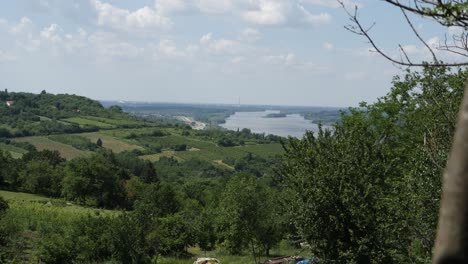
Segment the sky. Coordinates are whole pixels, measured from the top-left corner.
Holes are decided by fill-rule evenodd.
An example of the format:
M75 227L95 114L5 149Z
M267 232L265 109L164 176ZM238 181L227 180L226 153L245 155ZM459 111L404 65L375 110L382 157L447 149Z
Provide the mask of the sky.
M347 15L335 0L58 0L5 0L0 2L0 89L38 93L43 90L52 93L77 94L100 100L237 104L239 98L243 104L295 105L310 106L355 106L361 101L372 102L390 90L393 76L402 74L403 70L387 61L373 51L365 39L343 28L350 23ZM361 21L367 25L376 23L371 33L381 48L399 59L398 43L416 60L430 58L428 52L411 32L400 11L381 1L373 0L345 0L347 7L352 9L358 4ZM454 34L461 30L456 28L444 28L430 21L411 16L412 22L429 45L435 45L447 34Z

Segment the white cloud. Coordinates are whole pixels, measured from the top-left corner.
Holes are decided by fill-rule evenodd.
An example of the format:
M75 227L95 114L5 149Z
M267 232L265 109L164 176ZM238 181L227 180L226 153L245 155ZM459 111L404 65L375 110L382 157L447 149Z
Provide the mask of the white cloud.
M8 62L15 61L16 59L16 57L1 50L0 51L0 62Z
M312 25L320 25L329 23L332 19L331 15L327 13L314 14L312 13L298 1L270 0L255 0L250 2L254 4L247 10L242 13L243 19L248 22L254 24L266 26L289 26Z
M341 7L341 6L337 0L302 0L299 2L315 5L323 6L331 8L337 8ZM348 7L356 6L362 7L362 5L352 0L342 0L343 4Z
M168 57L180 57L185 55L186 54L182 51L178 50L176 46L174 41L170 39L164 39L160 41L157 49L159 54L161 54Z
M302 7L300 7L301 12L303 12L304 21L308 24L314 25L316 26L330 23L332 19L331 15L327 13L321 13L316 15L312 14L304 8Z
M250 24L264 26L288 26L311 25L319 25L331 22L331 15L327 13L323 13L314 14L304 6L304 0L155 0L155 12L162 16L169 16L172 14L191 14L195 13L208 14L226 14L231 15L237 19L241 19ZM330 2L335 0L326 0Z
M334 45L333 44L329 42L325 42L323 45L323 48L328 51L330 51L334 49Z
M21 34L30 32L32 30L33 24L31 20L27 17L22 17L19 23L12 27L11 26L10 32L14 34Z
M246 0L181 0L155 0L155 7L158 13L164 15L174 14L179 13L194 13L215 14L219 14L228 13L234 10L239 3Z
M200 38L200 42L201 46L205 48L208 52L216 54L234 54L240 52L241 48L241 46L239 42L233 40L223 39L215 39L212 37L212 33L208 33Z
M290 5L286 1L266 0L258 0L256 10L253 10L244 12L243 17L246 21L256 24L263 25L277 25L284 24L287 20L286 13L289 12Z
M184 12L185 12L193 8L191 1L183 0L156 0L155 3L155 7L158 13L162 15L168 15L173 13Z
M276 55L268 55L263 58L264 62L271 65L292 68L295 70L307 71L311 73L326 73L330 71L330 67L323 65L318 65L315 63L297 57L294 53L290 52L291 53Z
M261 38L261 34L260 33L257 29L251 28L245 28L241 33L240 37L238 38L241 40L249 42L254 42L260 39Z
M268 63L273 64L277 64L286 65L286 66L294 64L296 59L296 55L292 53L287 53L289 54L275 55L269 55L265 57L265 61Z
M99 32L95 33L88 38L91 47L98 56L105 57L111 57L131 59L137 57L141 54L143 50L128 42L120 40L116 35L109 33Z
M98 15L97 21L98 25L104 26L108 26L115 29L123 29L127 31L143 30L148 29L162 29L169 28L172 23L169 18L161 15L151 8L146 6L135 11L134 12L116 7L108 3L104 3L98 0L91 0L91 2Z
M9 24L8 22L4 20L0 21L0 27L4 29L11 34L14 35L14 40L16 45L28 51L33 51L37 50L41 43L41 42L38 36L36 36L34 23L27 17L22 17L18 23L13 25Z
M59 26L56 24L52 24L47 28L43 29L40 34L41 38L45 39L47 41L54 43L58 43L62 41L62 39L60 35L59 34L61 30Z
M234 1L230 0L199 0L197 1L198 5L198 9L203 13L212 13L217 14L226 13L233 9L234 5Z

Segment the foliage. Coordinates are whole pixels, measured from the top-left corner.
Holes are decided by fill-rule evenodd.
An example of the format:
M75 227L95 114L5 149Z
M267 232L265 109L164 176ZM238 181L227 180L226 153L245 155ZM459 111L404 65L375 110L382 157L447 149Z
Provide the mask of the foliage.
M447 159L459 104L463 93L463 84L468 76L468 71L462 70L451 72L446 69L427 69L422 72L408 72L404 78L395 78L391 92L373 104L361 104L361 108L352 109L342 117L342 123L335 125L333 132L321 130L317 135L308 134L303 140L290 139L287 149L287 161L284 167L285 183L291 191L291 215L300 234L320 257L331 263L425 263L430 260L435 234L441 184L442 169Z
M63 184L62 195L68 199L76 201L80 203L94 206L110 208L119 207L125 207L126 200L122 181L127 177L111 160L101 154L96 154L88 158L78 158L69 162L65 168L65 176L62 183Z
M232 254L238 254L244 249L255 244L265 248L267 255L270 248L281 240L281 232L279 227L276 223L274 216L279 213L273 203L270 202L272 198L270 193L266 191L265 186L262 186L253 175L245 174L235 174L228 183L220 201L220 207L222 211L220 218L220 229L225 246Z
M65 144L70 145L77 149L84 150L94 151L98 149L98 144L93 143L88 139L84 137L76 135L53 135L48 137L50 139L54 141L60 142ZM102 140L101 142L101 147L102 145Z

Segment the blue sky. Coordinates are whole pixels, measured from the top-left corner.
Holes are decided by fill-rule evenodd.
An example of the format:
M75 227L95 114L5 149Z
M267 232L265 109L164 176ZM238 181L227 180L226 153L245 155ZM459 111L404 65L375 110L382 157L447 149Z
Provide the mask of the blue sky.
M236 103L239 96L244 104L264 104L326 106L353 106L362 101L371 102L389 90L392 77L402 71L370 50L369 44L363 39L346 31L343 26L349 23L347 16L334 0L89 0L6 0L0 2L0 87L15 91L39 92L44 89L53 93L73 93L97 99L136 101L219 103ZM428 53L412 34L399 11L380 0L347 1L348 6L359 5L362 20L367 24L377 23L372 33L385 51L399 59L398 44L402 44L410 55L416 59L428 59ZM412 16L414 24L429 43L435 46L446 34L451 34L461 29L445 29L429 21Z

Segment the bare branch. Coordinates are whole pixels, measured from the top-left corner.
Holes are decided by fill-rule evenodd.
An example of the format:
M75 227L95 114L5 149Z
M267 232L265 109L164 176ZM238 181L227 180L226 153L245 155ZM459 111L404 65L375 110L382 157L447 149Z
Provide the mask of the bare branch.
M434 52L430 46L425 42L414 27L411 21L404 10L405 9L401 9L402 12L407 22L413 31L413 32L417 37L426 47L432 55L433 57L434 63L437 63L438 61L436 56Z
M424 67L429 66L436 67L459 66L464 66L468 65L468 61L462 62L445 63L437 59L437 57L433 49L423 39L415 28L405 11L408 11L428 17L431 17L437 20L439 16L438 13L430 13L419 4L423 3L436 6L445 5L441 0L437 0L437 2L429 0L414 0L415 6L405 5L401 4L398 0L382 0L388 2L396 6L400 7L409 25L418 39L422 42L432 55L434 62L430 63L426 62L417 63L413 63L404 49L400 44L399 46L400 50L403 54L406 60L401 59L399 60L393 58L382 50L376 43L369 33L375 24L375 21L370 27L366 28L363 26L358 18L358 7L354 6L354 11L352 14L345 5L342 0L337 0L338 2L347 14L352 24L344 27L349 31L355 34L360 35L365 37L375 50L377 52L386 59L398 65L413 67ZM456 45L458 43L464 44L468 43L466 36L462 36L458 42L455 41L455 46L463 48L461 50L468 50L462 45ZM442 50L454 53L461 52L448 45L444 47L440 47ZM468 23L468 20L461 23ZM468 14L461 14L466 16Z

